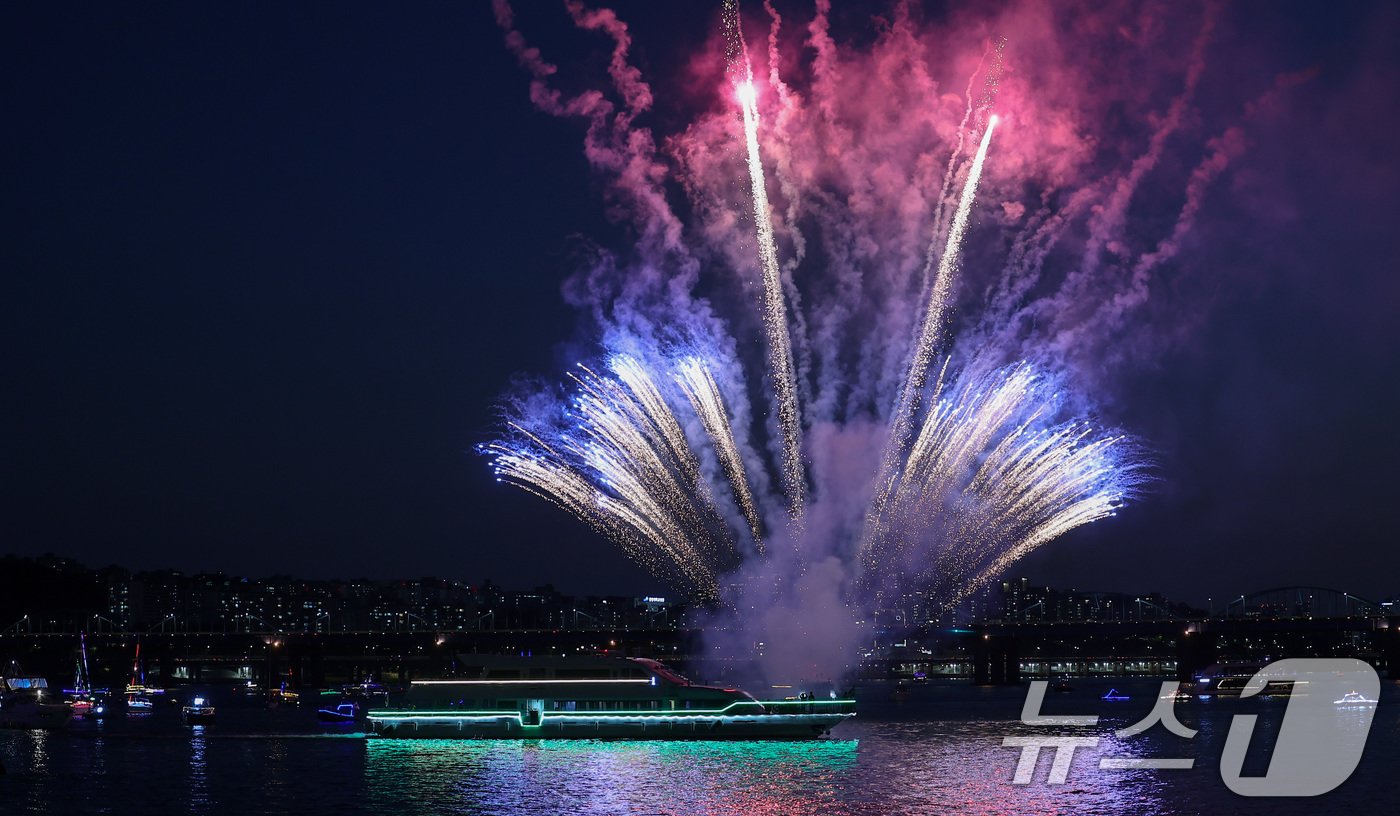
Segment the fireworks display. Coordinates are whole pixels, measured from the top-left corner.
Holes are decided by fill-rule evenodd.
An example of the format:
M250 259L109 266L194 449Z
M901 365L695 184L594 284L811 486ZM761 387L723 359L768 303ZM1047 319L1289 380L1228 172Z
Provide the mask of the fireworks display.
M899 18L864 57L834 44L824 1L806 26L802 90L784 79L782 19L769 3L767 53L749 54L736 4L726 4L713 94L690 127L661 141L635 121L652 105L652 91L629 61L630 33L613 13L566 5L578 27L612 38L611 97L589 90L572 97L550 84L558 70L524 42L508 6L498 1L495 12L513 52L534 78L530 96L548 113L587 119L589 159L609 176L613 211L636 229L637 245L621 253L600 253L586 279L598 330L599 366L580 367L563 389L536 388L509 403L507 432L484 448L499 478L541 496L598 529L644 566L700 599L728 601L725 588L754 564L782 562L795 581L819 560L839 564L844 595L928 592L950 605L1004 572L1015 560L1071 530L1114 514L1143 482L1144 462L1132 438L1095 420L1064 352L1037 354L1035 320L1046 312L1044 263L1056 244L1106 188L1115 196L1088 219L1093 253L1109 245L1149 153L1119 183L1063 190L1045 182L1038 212L1010 199L1008 190L1031 185L1024 135L1014 155L1018 174L999 178L997 224L1013 226L1008 252L989 276L981 312L966 312L967 241L975 228L984 176L995 173L1002 138L1045 129L1046 112L1005 102L1004 38L988 37L964 95L936 94L913 24ZM1063 292L1081 292L1104 265L1096 256L1063 274ZM853 97L862 80L842 68L861 59L877 88ZM672 209L673 180L684 190L686 210ZM1158 255L1112 262L1133 269ZM1057 343L1074 335L1059 326Z

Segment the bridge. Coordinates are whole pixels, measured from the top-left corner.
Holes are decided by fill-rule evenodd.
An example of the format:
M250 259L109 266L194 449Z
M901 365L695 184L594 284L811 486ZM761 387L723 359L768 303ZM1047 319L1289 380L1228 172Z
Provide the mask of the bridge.
M684 630L587 630L525 629L456 631L423 630L407 632L350 631L325 633L277 632L91 632L84 634L94 687L123 688L132 675L139 642L142 671L150 684L254 682L299 687L327 687L371 678L396 682L419 677L441 676L451 671L457 654L470 653L541 655L609 652L666 659L681 652L692 633ZM0 666L16 660L25 672L47 676L56 684L73 673L81 646L80 636L75 632L11 633L0 633Z
M1369 600L1341 590L1316 586L1289 586L1261 590L1231 599L1226 605L1225 617L1277 617L1328 618L1386 614L1390 605Z

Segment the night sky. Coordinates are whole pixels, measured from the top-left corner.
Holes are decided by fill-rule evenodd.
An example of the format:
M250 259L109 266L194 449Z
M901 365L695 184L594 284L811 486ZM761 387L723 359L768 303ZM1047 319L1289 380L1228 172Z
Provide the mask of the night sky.
M599 183L580 150L582 124L539 114L485 2L373 5L28 3L3 12L3 189L4 475L0 552L64 554L87 563L318 577L446 576L523 587L550 581L571 592L664 593L667 589L575 521L520 491L497 485L473 446L491 437L498 398L518 373L552 376L571 363L579 319L561 295L580 234L605 244L619 233L600 207ZM1393 6L1253 3L1227 6L1216 48L1227 69L1202 81L1203 109L1230 78L1316 68L1318 77L1293 91L1280 127L1262 135L1212 194L1182 263L1201 271L1180 305L1190 327L1150 364L1118 378L1108 410L1154 448L1160 483L1130 510L1050 545L1017 568L1034 581L1096 589L1155 591L1197 602L1280 585L1320 584L1371 597L1400 594L1394 462L1400 461L1400 285L1398 279L1400 16ZM716 12L702 4L621 4L636 41L635 58L663 98L684 54L710 39ZM607 44L575 30L562 10L547 6L520 12L520 24L556 64L597 71ZM661 101L654 115L662 130L686 113Z

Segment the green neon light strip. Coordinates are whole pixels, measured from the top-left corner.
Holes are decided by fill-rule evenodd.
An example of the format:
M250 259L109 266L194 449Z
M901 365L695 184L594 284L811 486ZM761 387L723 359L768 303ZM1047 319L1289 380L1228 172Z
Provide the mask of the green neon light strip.
M816 700L812 701L736 701L721 709L707 709L664 711L611 712L541 712L541 725L546 718L582 721L605 719L650 719L663 720L712 719L724 717L731 710L738 706L823 705L853 705L855 700ZM412 712L401 713L393 710L373 710L367 713L368 719L383 721L450 721L514 719L523 724L522 713L513 711L456 711L448 710ZM805 716L800 714L793 715L759 713L750 716Z
M419 680L411 681L413 685L491 685L514 684L544 685L567 684L652 684L652 680L647 678L641 679L513 679L483 680Z
M650 722L658 723L701 722L766 721L811 718L843 719L854 715L850 713L831 713L825 714L814 713L810 714L761 714L725 716L717 715L655 716L597 715L551 718L575 724L595 724L601 721ZM492 717L440 716L369 717L373 721L387 723L409 722L420 723L478 723L514 719L523 729L542 728L547 717L542 717L540 725L525 725L519 714L506 714Z

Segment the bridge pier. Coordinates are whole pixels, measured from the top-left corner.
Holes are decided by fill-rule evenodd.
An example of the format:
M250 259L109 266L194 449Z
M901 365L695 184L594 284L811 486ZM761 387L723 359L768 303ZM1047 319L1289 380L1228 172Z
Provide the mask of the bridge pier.
M1218 651L1215 638L1205 636L1205 632L1188 630L1177 642L1177 679L1183 683L1193 681L1198 671L1218 661Z
M974 642L974 683L980 685L1009 685L1021 683L1020 660L1020 639L1013 636L984 634Z

